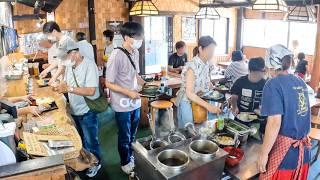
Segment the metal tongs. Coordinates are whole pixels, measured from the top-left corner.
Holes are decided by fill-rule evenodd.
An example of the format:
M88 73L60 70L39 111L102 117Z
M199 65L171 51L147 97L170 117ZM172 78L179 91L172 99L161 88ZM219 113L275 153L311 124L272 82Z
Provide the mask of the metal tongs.
M185 128L189 134L191 134L193 136L197 136L198 134L198 133L195 128L194 124L190 123L187 123L185 126Z

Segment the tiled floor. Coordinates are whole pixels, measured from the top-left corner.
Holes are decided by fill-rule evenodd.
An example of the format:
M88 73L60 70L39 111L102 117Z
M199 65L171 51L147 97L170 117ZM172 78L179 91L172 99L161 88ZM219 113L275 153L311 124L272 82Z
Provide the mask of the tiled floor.
M119 162L119 158L117 150L117 129L116 124L114 120L114 116L112 111L108 111L107 113L101 114L99 119L100 127L100 136L99 136L101 144L102 158L102 168L94 179L99 180L128 180L128 176L125 175L121 172ZM320 180L320 156L317 161L311 166L309 174L309 180ZM137 137L143 137L149 134L149 130L145 128L140 128L138 131ZM81 179L90 179L85 176L81 176ZM315 148L312 151L313 156L316 152Z

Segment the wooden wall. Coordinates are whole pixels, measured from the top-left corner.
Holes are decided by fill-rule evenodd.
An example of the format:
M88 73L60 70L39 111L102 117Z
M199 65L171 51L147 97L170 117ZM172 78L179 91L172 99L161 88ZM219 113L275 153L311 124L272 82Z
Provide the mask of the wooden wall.
M122 0L95 0L95 12L96 34L97 55L99 64L102 57L105 44L103 40L102 32L106 29L107 25L106 24L107 21L128 21L128 5ZM55 18L57 22L63 30L83 31L88 34L89 33L88 24L88 15L87 8L88 10L87 0L77 0L77 4L72 0L63 0L55 12ZM183 3L172 3L172 0L158 0L154 2L159 10L161 15L173 15L174 43L180 40L182 35L181 32L181 20L183 16L194 16L198 9L198 0L183 0ZM229 51L234 50L236 33L236 9L219 9L219 11L224 17L228 17L232 20L230 22L229 47ZM25 20L15 22L15 27L18 31L19 34L22 34L42 31L42 29L36 27L37 20ZM33 14L33 8L23 5L18 3L14 8L14 15ZM187 43L189 58L191 60L193 48L196 46L196 43ZM217 57L217 59L223 59L228 60L225 55L221 57Z
M106 30L107 26L107 21L124 21L124 22L128 21L128 8L126 3L124 3L124 0L95 0L95 15L96 35L97 55L98 63L101 64L102 57L105 44L103 40L103 31Z
M36 26L37 20L23 20L21 21L14 21L14 27L16 30L17 28L18 34L22 34L35 32L39 32L42 30ZM33 8L23 5L19 3L18 3L14 6L13 11L13 15L14 15L33 14Z
M58 7L55 12L55 18L61 29L65 30L84 31L84 32L88 33L88 21L87 4L87 0L77 0L77 3L71 0L64 0ZM36 26L37 20L24 20L22 21L15 21L14 25L17 30L19 34L23 34L35 32L41 32L42 30L41 28L37 28ZM33 14L33 8L28 6L27 6L17 3L14 7L14 15Z

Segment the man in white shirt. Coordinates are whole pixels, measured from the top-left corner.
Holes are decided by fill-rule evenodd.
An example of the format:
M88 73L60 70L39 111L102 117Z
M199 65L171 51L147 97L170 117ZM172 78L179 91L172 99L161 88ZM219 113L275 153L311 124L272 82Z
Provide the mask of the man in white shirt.
M86 40L86 36L85 33L81 32L79 32L76 34L77 44L81 55L85 57L94 62L95 61L94 54L93 46Z
M59 64L58 63L58 68L56 73L52 75L52 77L49 82L51 86L59 77L64 75L65 67L67 65L66 62L70 62L71 61L66 61L67 59L67 50L69 46L72 47L76 44L75 41L68 36L63 34L59 26L56 22L52 21L48 21L50 22L45 23L43 27L43 33L47 36L48 40L57 44L57 57L61 60ZM45 75L45 74L41 72L40 77L46 76Z
M58 51L57 44L52 42L46 38L46 39L41 40L39 44L41 48L47 49L48 55L48 64L43 64L43 68L44 70L40 75L41 79L42 78L46 77L49 72L53 75L57 72L58 68L58 66L60 62L59 58L57 57Z

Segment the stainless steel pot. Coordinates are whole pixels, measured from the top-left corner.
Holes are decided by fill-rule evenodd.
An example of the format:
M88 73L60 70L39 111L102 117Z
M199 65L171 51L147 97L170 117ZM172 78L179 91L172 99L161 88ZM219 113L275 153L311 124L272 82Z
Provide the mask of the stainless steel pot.
M180 150L174 149L168 149L161 152L157 155L157 161L160 167L172 172L178 172L186 168L189 163L189 159L188 155L184 152Z
M190 143L189 148L191 158L197 160L212 160L215 156L219 149L218 145L213 142L209 140L203 139L199 139L201 140L195 140Z
M156 140L152 140L150 143L150 149L152 149L150 150L155 149L169 145L169 143L164 140L158 139L154 139Z
M178 132L172 132L174 133L170 133L168 137L168 142L171 144L179 142L185 140L186 138L182 133Z

